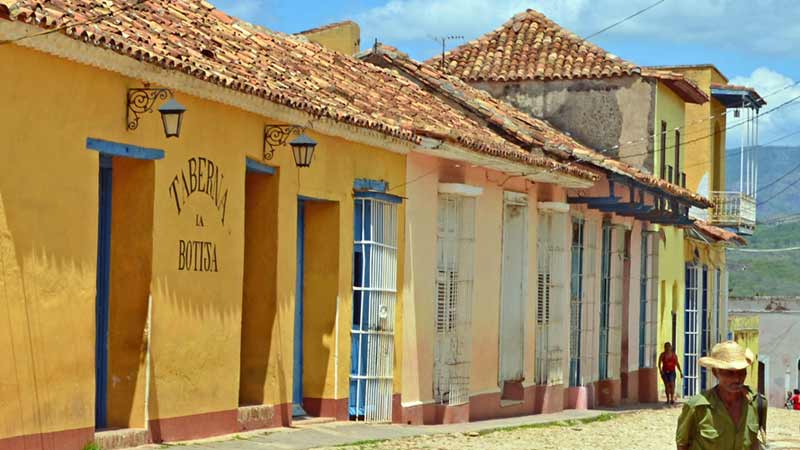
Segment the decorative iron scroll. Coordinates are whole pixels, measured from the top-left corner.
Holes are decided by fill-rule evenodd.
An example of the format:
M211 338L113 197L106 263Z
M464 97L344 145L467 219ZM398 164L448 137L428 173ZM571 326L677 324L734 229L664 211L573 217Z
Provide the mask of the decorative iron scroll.
M138 127L140 116L143 114L152 112L152 108L157 100L167 100L173 96L172 90L164 88L137 88L133 89L128 89L127 98L127 112L126 116L127 128L129 131L136 130Z
M285 145L289 137L293 134L299 136L304 128L294 125L266 125L264 129L263 156L264 160L271 160L274 156L274 152L276 148Z

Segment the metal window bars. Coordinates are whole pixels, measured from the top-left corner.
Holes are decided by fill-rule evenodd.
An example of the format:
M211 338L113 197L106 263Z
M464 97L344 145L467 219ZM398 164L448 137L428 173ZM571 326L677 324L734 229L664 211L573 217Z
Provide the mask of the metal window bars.
M469 402L469 380L471 344L471 323L474 232L474 199L446 194L439 194L438 207L436 306L436 340L434 350L434 399L439 404L454 405L463 404Z
M645 367L657 367L656 363L658 351L657 340L658 342L658 301L659 279L658 273L659 251L659 241L656 233L652 232L648 232L648 272L647 279L648 283L647 290L647 307L648 311L646 329L646 352Z
M563 343L565 332L563 328L564 314L562 310L568 303L567 278L567 234L555 231L566 229L569 216L565 213L541 212L539 216L539 227L537 239L537 272L537 320L536 335L535 380L537 384L562 384L564 373L564 358Z
M355 218L353 297L353 318L351 330L352 343L349 412L352 419L370 422L390 422L392 411L395 312L397 288L397 247L398 229L397 205L372 198L356 198L355 203Z
M583 309L584 255L584 220L575 216L572 221L571 269L570 296L570 309L569 376L569 386L579 386L581 382L581 335L583 324Z
M600 222L590 219L584 223L584 264L583 303L581 361L581 386L597 380L597 360L598 338L596 334L596 328L599 317L598 306L600 287L598 274L600 249L598 244L601 239L601 231Z
M624 259L626 259L625 228L621 226L614 226L611 260L611 292L608 315L608 344L607 353L608 357L607 368L607 378L612 379L618 379L621 373L622 329L622 305L624 285L623 276Z
M689 396L697 394L698 384L698 359L699 347L698 308L699 286L698 268L693 264L687 264L686 267L685 284L686 282L684 313L684 349L683 378L683 396Z
M602 231L601 272L601 289L599 309L599 373L598 375L600 380L607 379L609 375L608 365L609 361L609 340L611 291L612 239L612 226L608 223L604 223Z

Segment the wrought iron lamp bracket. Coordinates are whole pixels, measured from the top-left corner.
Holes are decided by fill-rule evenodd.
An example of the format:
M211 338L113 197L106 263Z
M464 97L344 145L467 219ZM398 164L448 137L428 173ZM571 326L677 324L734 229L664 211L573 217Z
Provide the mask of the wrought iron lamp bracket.
M130 132L138 128L140 116L153 111L153 106L157 100L166 100L173 97L173 93L170 89L164 88L134 88L128 89L127 96L127 111L126 118L127 128Z
M284 145L285 145L290 136L295 135L299 136L303 132L303 127L292 125L265 125L263 141L263 160L273 160L275 149Z

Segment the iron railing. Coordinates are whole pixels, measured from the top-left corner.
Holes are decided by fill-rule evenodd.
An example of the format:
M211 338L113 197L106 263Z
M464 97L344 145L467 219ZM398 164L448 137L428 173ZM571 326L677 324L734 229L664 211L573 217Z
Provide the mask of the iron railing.
M712 224L722 227L735 228L739 234L752 234L755 228L756 220L756 200L752 197L741 192L721 191L713 191L711 194L711 200L714 204L710 219Z

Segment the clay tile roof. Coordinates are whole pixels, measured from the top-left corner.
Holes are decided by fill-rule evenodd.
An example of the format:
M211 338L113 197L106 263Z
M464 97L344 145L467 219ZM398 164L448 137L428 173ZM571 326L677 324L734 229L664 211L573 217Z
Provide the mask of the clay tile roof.
M447 71L469 82L495 81L499 82L516 81L606 78L637 75L664 80L669 86L676 85L676 92L688 102L702 103L708 100L708 96L680 74L650 69L643 73L640 67L616 56L570 32L537 11L529 9L524 12L517 14L499 28L446 53ZM428 63L438 63L437 58L432 58Z
M646 186L683 199L697 206L708 207L713 204L703 197L689 190L662 180L625 163L607 157L600 152L585 146L543 120L535 118L500 100L496 99L485 91L473 87L457 77L443 73L435 66L418 62L391 47L380 45L357 56L383 66L390 66L419 82L426 88L449 101L457 104L474 115L483 119L495 130L503 134L508 139L524 148L541 147L545 153L580 166L588 166L628 178Z
M272 32L228 15L202 0L0 0L0 16L62 33L74 39L170 70L183 72L199 79L313 115L372 130L419 145L425 137L435 137L471 151L499 157L589 180L596 180L596 175L586 170L568 165L516 145L488 129L481 123L402 77L368 63L326 49L301 37Z
M712 225L706 222L699 220L695 220L694 225L697 230L706 236L716 241L732 242L741 245L746 245L747 241L740 236L734 233Z
M740 85L727 84L711 83L711 89L720 89L736 91L740 91L749 93L755 102L756 101L760 105L766 105L766 102L754 88Z

